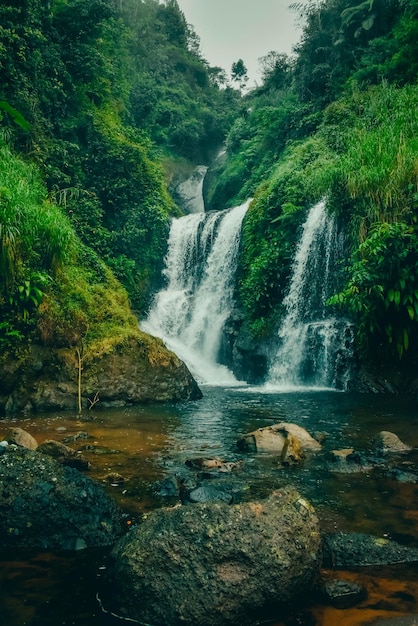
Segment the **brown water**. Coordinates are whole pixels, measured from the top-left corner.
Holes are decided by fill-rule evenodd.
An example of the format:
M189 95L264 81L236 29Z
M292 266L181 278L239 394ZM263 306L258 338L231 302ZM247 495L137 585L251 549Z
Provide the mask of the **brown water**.
M224 481L237 481L247 497L263 497L273 489L290 481L315 505L324 531L344 530L391 537L418 548L418 485L389 479L383 470L354 474L336 474L325 470L320 456L306 461L302 467L283 469L271 455L239 454L235 444L239 436L254 429L284 420L299 424L312 433L325 432L324 450L352 447L361 452L371 448L374 435L381 430L392 430L406 443L418 449L418 412L416 402L411 398L368 396L326 392L317 393L267 394L255 389L203 388L204 398L197 402L147 406L114 410L95 409L80 416L70 413L31 416L0 420L0 440L9 426L18 426L30 432L39 442L52 438L61 441L83 430L89 438L69 444L76 449L81 449L92 465L89 475L100 482L132 518L133 522L154 508L175 504L176 500L156 496L155 483L167 476L190 472L184 464L187 459L198 457L244 461L242 473L234 477L224 477ZM33 553L4 550L0 552L0 624L6 626L104 626L123 622L102 613L95 598L107 550L87 550L74 554ZM306 607L299 607L276 624L284 625L353 626L371 624L378 618L418 614L418 567L393 566L338 573L365 585L368 591L368 598L351 610L339 610L310 601ZM414 452L398 461L403 469L418 467L418 455ZM109 482L108 475L118 473L124 480Z

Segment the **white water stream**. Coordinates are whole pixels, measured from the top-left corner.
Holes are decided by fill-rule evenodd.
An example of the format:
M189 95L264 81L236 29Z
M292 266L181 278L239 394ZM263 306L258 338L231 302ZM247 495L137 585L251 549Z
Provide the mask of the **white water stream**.
M340 245L335 219L326 212L325 202L321 201L310 209L300 239L293 264L289 290L283 302L286 312L278 334L278 348L271 354L267 386L279 387L287 389L302 388L344 388L348 362L352 346L351 325L344 319L329 316L326 305L327 300L333 292L335 265Z
M196 213L172 220L165 269L166 287L157 294L147 320L140 325L146 332L159 337L186 363L198 382L214 384L233 384L237 382L233 375L226 367L219 365L217 360L221 343L223 326L232 311L236 268L241 235L242 221L250 201L241 206L220 212Z
M250 201L241 206L223 211L205 213L203 209L202 186L206 168L202 167L185 183L188 197L192 200L189 208L190 214L172 221L164 272L165 287L156 295L147 319L141 324L143 330L158 337L185 362L198 382L216 385L229 385L238 383L232 373L224 366L219 364L223 329L234 307L234 290L242 223ZM347 381L352 347L351 326L346 320L331 316L325 303L334 291L337 262L342 247L335 219L326 212L325 202L321 201L310 209L303 227L293 263L288 293L283 302L285 314L269 359L268 378L263 390L326 389L344 389Z

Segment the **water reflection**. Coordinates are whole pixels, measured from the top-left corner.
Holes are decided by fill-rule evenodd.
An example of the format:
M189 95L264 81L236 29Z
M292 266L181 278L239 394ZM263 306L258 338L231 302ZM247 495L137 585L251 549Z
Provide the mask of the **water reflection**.
M370 450L375 434L382 430L390 430L411 446L418 449L418 425L416 405L412 398L351 395L333 392L263 393L256 389L204 387L204 399L195 402L106 410L98 409L79 416L71 413L52 414L0 420L0 440L9 426L18 426L30 432L40 443L48 439L63 441L81 432L87 433L87 440L79 439L69 445L82 451L92 464L91 477L101 482L106 489L134 519L151 509L170 504L155 493L154 484L166 476L191 471L185 467L185 460L197 457L244 461L242 474L230 479L244 482L247 496L258 497L287 482L292 482L315 504L324 531L345 530L389 536L418 546L418 508L416 484L393 480L382 468L351 475L326 471L323 462L325 452L337 448L353 448L361 453ZM94 599L101 554L89 551L76 555L33 555L3 551L0 555L0 614L6 626L75 624L79 626L102 626L111 620L98 612ZM274 456L266 454L242 454L237 450L236 441L243 434L282 421L295 422L314 434L323 433L324 453L310 458L300 467L283 468ZM321 626L333 623L322 608L316 612L316 623ZM105 477L112 473L120 474L124 480L121 484L109 482ZM407 455L412 467L418 467L417 453ZM357 621L343 622L354 626L363 623L357 613ZM395 584L397 575L393 570L388 578ZM405 613L416 611L417 607L410 605ZM351 612L343 613L353 620Z

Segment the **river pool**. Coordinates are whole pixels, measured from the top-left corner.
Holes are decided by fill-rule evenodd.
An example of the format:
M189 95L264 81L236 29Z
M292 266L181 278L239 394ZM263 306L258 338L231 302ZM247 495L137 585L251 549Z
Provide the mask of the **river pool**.
M383 468L357 473L330 472L323 460L326 452L335 449L351 448L366 453L372 448L374 436L383 429L395 432L403 441L418 450L418 408L416 400L410 397L360 395L327 391L269 392L259 388L202 386L203 399L193 402L100 410L100 404L80 415L71 412L31 415L0 419L0 440L9 426L19 426L32 434L39 443L52 438L61 441L83 431L89 438L70 444L73 448L81 449L92 465L89 475L100 482L119 503L134 524L145 514L158 507L176 504L178 500L157 495L156 485L168 476L192 474L184 462L197 458L219 458L234 462L242 460L242 469L220 478L228 489L239 498L263 497L272 490L291 481L315 506L324 532L344 531L361 532L395 539L408 545L418 547L418 484L404 480L396 480ZM69 554L0 550L0 623L6 626L102 626L123 623L101 612L95 596L107 550L98 549ZM356 626L370 624L378 618L418 614L418 566L413 565L338 572L340 576L362 582L367 587L368 597L354 609L338 610L312 600L279 621L276 625ZM324 452L307 459L302 466L283 468L273 455L238 452L236 440L245 433L281 421L293 422L322 437ZM413 451L397 460L400 470L418 470L418 453ZM108 481L108 475L119 474L122 480Z

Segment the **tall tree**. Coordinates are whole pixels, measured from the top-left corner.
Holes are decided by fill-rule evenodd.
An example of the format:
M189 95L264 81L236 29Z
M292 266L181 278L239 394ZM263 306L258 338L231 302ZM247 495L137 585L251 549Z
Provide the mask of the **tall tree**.
M241 90L245 87L248 81L248 71L242 59L240 59L233 63L231 69L231 78L233 82L237 83Z

